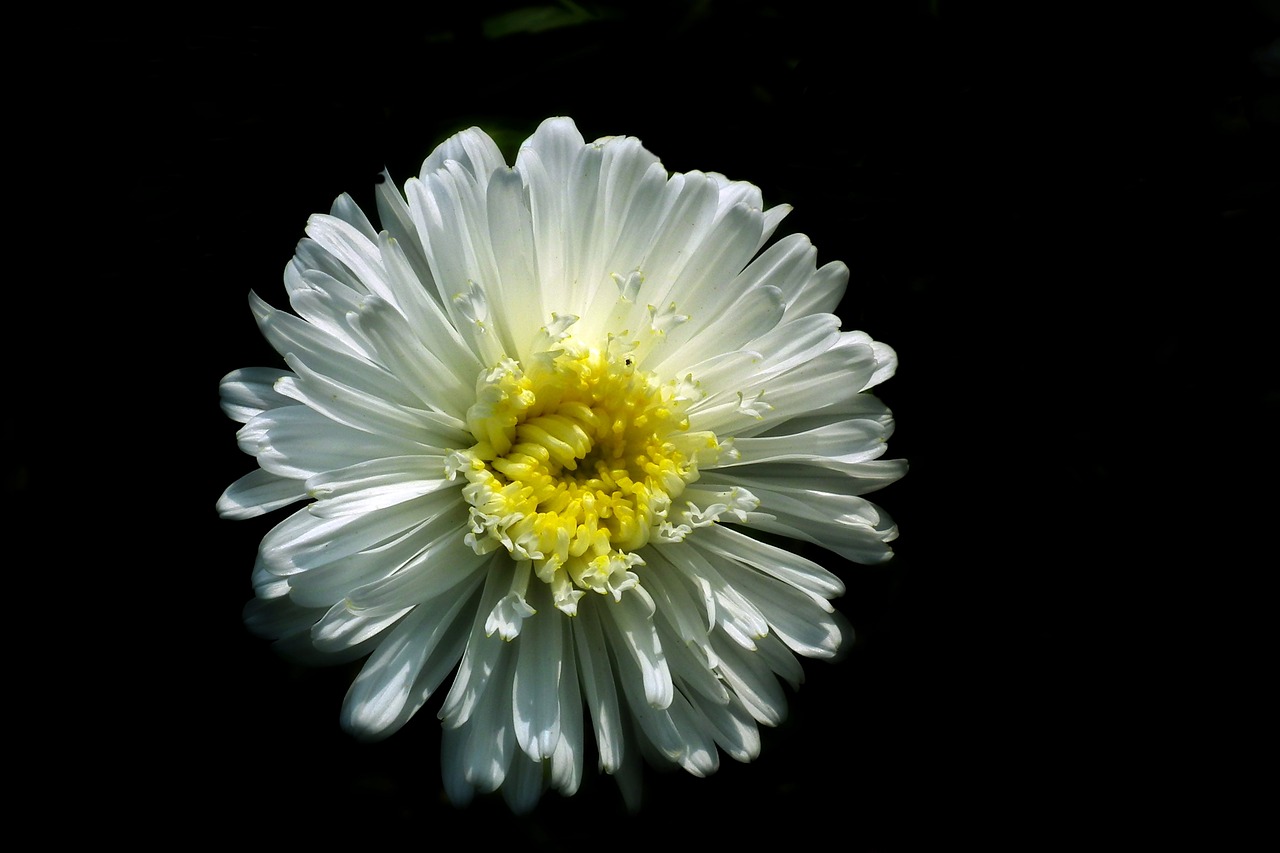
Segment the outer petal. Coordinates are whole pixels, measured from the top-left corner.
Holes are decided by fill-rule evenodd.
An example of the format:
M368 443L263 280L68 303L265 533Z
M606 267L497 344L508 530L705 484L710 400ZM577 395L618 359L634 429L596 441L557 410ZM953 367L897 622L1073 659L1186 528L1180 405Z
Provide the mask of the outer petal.
M264 411L286 405L291 405L292 401L277 392L274 387L278 379L290 374L284 370L272 368L246 368L233 371L222 379L219 386L222 410L231 419L244 424Z
M225 490L217 504L217 510L224 518L243 519L255 517L293 503L306 497L306 491L298 481L284 478L260 469L256 469L238 480Z
M364 739L382 739L402 727L426 701L456 664L461 655L468 622L462 615L476 602L472 594L459 590L457 595L437 599L419 606L392 631L366 663L348 691L342 707L341 720L344 728ZM469 586L474 591L481 576L475 575Z

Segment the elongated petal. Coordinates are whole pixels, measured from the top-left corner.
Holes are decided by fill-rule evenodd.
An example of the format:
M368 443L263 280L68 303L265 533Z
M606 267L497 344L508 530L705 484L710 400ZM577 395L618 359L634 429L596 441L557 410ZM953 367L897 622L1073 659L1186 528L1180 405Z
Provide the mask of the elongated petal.
M437 457L444 453L443 448L429 446L408 436L373 434L333 421L309 407L285 398L289 404L263 413L249 421L238 435L241 449L255 456L262 468L284 477L303 479L382 458L423 456Z
M344 728L364 739L378 739L386 737L398 730L429 697L455 665L461 654L467 620L459 615L472 598L469 594L461 594L448 599L439 599L417 607L397 625L366 663L348 691L342 707L341 721Z
M283 478L261 469L257 469L240 478L225 491L217 503L217 510L224 518L243 519L255 517L295 502L306 497L306 490L298 480Z
M612 640L619 644L635 663L642 675L644 696L650 706L660 709L669 706L673 695L673 688L670 675L658 636L638 595L624 597L608 610L608 616L602 621L613 634Z
M292 404L292 401L275 391L276 381L288 374L285 370L270 368L246 368L233 371L224 377L219 386L222 411L232 419L244 424L266 410Z
M552 757L560 739L560 682L563 677L562 616L553 608L549 593L543 587L537 599L540 613L526 621L519 645L513 692L513 711L517 741L521 748L532 760L541 761Z
M590 708L601 768L608 773L613 773L623 766L625 755L625 738L622 728L622 719L607 642L600 624L596 608L583 608L579 618L573 622L573 633L583 693Z

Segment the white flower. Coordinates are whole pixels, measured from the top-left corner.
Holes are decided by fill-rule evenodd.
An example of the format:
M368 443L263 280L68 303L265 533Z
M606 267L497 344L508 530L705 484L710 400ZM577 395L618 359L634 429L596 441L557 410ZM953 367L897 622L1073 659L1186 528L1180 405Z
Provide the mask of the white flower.
M894 373L895 353L862 332L841 332L834 311L849 278L844 264L815 265L816 250L802 234L769 242L787 207L764 208L758 188L711 173L670 174L635 138L613 137L586 144L570 119L544 121L508 168L491 138L475 128L437 147L401 194L388 179L376 191L380 231L346 195L311 221L283 277L295 316L249 297L262 331L290 368L237 369L221 382L224 411L243 425L237 439L260 467L228 487L217 505L224 517L246 518L307 501L264 536L253 575L258 597L245 609L248 626L297 656L334 661L370 656L346 696L341 723L358 737L374 739L396 732L454 674L441 705L445 790L457 802L500 787L515 810L531 809L547 786L569 795L578 787L591 727L600 768L619 777L633 802L640 755L703 775L716 770L720 752L746 762L760 751L759 725L776 725L786 713L782 682L798 687L803 673L796 656L831 658L842 640L830 600L843 592L841 579L810 560L755 537L756 531L804 540L863 564L886 560L897 529L884 512L861 496L901 478L906 462L882 460L892 415L868 390Z

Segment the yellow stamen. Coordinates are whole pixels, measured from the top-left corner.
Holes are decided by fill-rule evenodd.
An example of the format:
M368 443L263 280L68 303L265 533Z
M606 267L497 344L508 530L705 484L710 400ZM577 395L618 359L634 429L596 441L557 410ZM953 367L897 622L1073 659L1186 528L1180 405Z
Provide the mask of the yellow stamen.
M639 582L633 569L645 562L636 553L667 521L672 502L698 475L698 460L712 461L720 447L712 433L687 434L688 380L662 383L654 374L638 370L634 357L582 345L566 335L547 356L531 359L524 365L507 358L478 378L476 402L467 412L467 423L476 443L452 463L469 481L462 493L471 506L471 531L466 540L479 554L504 546L517 561L530 561L534 575L551 585L556 606L571 615L585 590L618 597Z

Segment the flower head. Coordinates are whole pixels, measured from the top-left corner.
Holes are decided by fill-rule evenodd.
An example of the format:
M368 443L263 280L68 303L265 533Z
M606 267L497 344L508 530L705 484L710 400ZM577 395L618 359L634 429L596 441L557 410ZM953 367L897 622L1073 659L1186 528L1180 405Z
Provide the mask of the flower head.
M863 564L887 560L897 528L863 496L903 476L906 462L881 459L893 424L888 409L867 391L894 373L894 351L861 332L842 332L834 311L849 275L840 262L816 267L816 251L802 234L769 242L788 208L764 208L758 188L711 173L670 174L636 139L615 136L586 144L570 119L544 121L508 168L493 141L477 128L456 135L436 149L401 193L389 179L377 187L379 230L347 195L312 219L283 277L295 315L250 296L258 325L289 367L237 369L222 380L223 411L243 425L237 439L260 466L228 487L217 505L224 517L247 518L306 501L265 535L260 547L246 623L288 652L308 659L351 660L369 654L342 707L342 725L361 738L383 738L400 728L441 688L445 789L456 802L499 787L516 810L530 809L548 786L568 795L578 788L590 727L601 770L635 775L640 754L702 776L716 770L720 752L746 762L760 751L759 725L776 725L786 712L782 681L798 687L803 672L795 656L831 658L842 640L830 600L844 591L837 575L755 533L801 539Z

